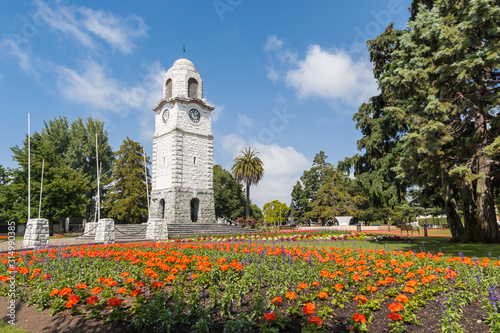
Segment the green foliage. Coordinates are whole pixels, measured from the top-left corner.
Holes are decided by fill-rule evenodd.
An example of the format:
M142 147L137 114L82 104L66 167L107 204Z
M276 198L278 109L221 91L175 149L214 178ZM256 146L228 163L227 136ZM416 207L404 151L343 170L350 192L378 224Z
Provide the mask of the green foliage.
M213 168L213 181L214 195L215 213L217 217L226 217L235 220L245 213L245 199L242 185L237 182L229 171L223 169L220 165L216 164Z
M147 178L148 182L146 183L145 167L144 163L143 148L139 143L132 140L127 137L116 154L116 158L113 164L113 176L111 179L112 186L102 207L108 212L109 217L115 219L120 223L139 223L147 221L148 215L148 202L146 186L151 188L149 171L147 168ZM146 163L149 163L149 157L146 156Z
M357 181L350 178L348 174L339 172L334 166L326 162L327 156L321 151L315 158L311 169L304 172L299 181L292 191L292 198L296 210L295 217L300 220L319 219L323 221L332 220L337 216L349 215L353 215L359 218L362 214L361 209L366 207L367 199L359 186Z
M263 163L260 158L256 156L257 152L249 147L241 151L241 155L237 156L234 161L234 164L232 168L232 172L237 182L243 182L246 187L246 219L249 219L250 215L250 186L255 185L260 181L264 174Z
M289 213L291 209L284 203L282 203L278 200L274 200L265 204L263 208L264 212L263 212L267 223L275 225L284 224Z

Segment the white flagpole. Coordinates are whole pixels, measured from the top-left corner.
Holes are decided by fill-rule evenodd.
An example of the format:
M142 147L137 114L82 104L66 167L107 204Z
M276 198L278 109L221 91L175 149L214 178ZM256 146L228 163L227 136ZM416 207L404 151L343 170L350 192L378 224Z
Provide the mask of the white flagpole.
M98 222L100 219L100 175L98 153L98 136L96 132L96 155L97 175L97 208Z
M28 112L28 222L30 219L30 179L31 181L30 172L30 115Z
M146 188L147 193L147 197L148 213L148 217L149 219L150 212L150 208L149 193L148 184L147 169L146 160L145 149L143 146L143 153L145 169Z
M38 217L40 220L41 209L42 195L43 187L43 183L44 167L44 160L43 158L42 165L42 169L41 184L40 195L39 206L39 210Z

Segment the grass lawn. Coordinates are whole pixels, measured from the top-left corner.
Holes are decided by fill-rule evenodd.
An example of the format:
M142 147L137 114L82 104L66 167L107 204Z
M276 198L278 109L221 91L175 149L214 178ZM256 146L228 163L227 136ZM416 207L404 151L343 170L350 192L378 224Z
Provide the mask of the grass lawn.
M21 329L17 328L14 326L2 321L0 321L0 332L5 333L29 333L28 331Z
M448 238L427 236L429 237L415 237L415 239L409 242L383 241L343 241L324 241L310 242L284 243L285 246L299 244L303 246L330 247L349 247L365 249L369 248L376 249L383 248L388 251L397 250L407 251L412 250L418 252L429 252L436 254L441 251L446 259L458 256L459 252L463 252L464 256L475 257L479 259L488 258L490 253L493 258L498 258L500 255L500 244L484 244L468 243L464 244L450 243Z

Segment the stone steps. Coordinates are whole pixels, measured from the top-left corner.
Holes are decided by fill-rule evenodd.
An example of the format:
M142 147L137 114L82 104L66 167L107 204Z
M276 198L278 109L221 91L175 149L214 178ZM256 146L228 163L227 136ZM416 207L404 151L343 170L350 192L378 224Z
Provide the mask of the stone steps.
M168 224L168 232L169 238L173 238L198 235L229 234L247 232L250 230L236 226L232 226L224 224L210 223L187 223L183 224L179 223ZM141 224L115 224L115 241L125 241L142 240L146 239L146 229L147 223ZM77 239L86 240L93 240L95 237L95 230L91 230L94 231L79 237Z

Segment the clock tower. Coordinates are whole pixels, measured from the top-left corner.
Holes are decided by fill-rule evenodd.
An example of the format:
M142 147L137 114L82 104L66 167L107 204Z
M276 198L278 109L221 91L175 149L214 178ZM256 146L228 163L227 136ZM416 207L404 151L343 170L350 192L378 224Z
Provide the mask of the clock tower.
M164 76L163 85L163 97L153 109L155 113L155 129L153 141L152 186L150 216L150 220L167 224L215 223L215 214L213 192L213 138L211 128L211 113L214 109L203 97L203 83L200 75L191 61L183 58L176 61Z

